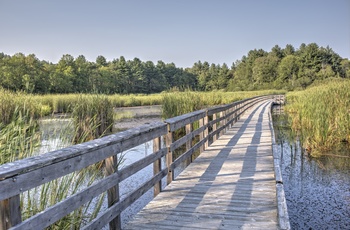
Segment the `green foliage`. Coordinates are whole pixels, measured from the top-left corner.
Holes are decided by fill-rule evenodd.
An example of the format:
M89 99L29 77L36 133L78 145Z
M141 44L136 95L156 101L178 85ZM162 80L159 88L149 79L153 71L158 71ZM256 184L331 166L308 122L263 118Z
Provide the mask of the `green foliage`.
M276 44L269 53L261 49L250 50L247 55L238 60L229 69L226 63L222 65L199 61L190 68L179 68L173 63L165 63L159 60L156 65L151 61L142 62L140 59L126 60L123 56L108 62L104 56L98 56L95 62L89 62L82 54L76 58L68 54L63 55L57 64L48 63L37 59L33 54L26 56L20 53L11 56L2 54L0 60L0 86L13 91L23 91L28 93L51 94L91 93L118 94L151 94L169 90L174 87L181 89L188 89L206 91L218 90L233 91L246 91L268 89L280 89L293 90L304 89L315 81L334 77L343 78L350 78L350 61L342 58L329 47L321 47L314 43L306 44L302 43L298 50L288 43L283 49ZM50 105L55 111L55 107Z
M295 92L287 94L288 105L286 109L291 117L292 128L299 133L305 148L310 151L313 156L316 156L322 153L338 146L345 141L350 143L350 87L350 80L332 79L324 82L319 82L313 86L304 91Z

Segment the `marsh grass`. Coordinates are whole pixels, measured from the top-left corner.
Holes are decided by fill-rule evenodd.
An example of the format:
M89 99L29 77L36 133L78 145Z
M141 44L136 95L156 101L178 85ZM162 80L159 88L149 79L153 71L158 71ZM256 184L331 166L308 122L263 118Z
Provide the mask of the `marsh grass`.
M72 116L75 124L76 130L74 140L75 143L83 142L95 139L102 136L107 133L112 131L114 120L114 113L113 108L109 99L104 95L99 95L80 95L77 102L74 107L72 112Z
M79 172L75 172L35 188L26 192L21 195L21 205L23 208L22 216L24 220L56 204L71 195L76 193L88 185L92 184L100 173L95 170L84 169ZM102 206L105 199L106 194L102 193L101 195L90 201L63 218L56 222L46 229L55 229L59 230L64 229L80 229L85 223L90 221L96 217ZM92 176L93 173L96 176Z
M257 96L276 94L285 94L287 91L279 90L274 90L252 91L228 92L219 91L205 92L197 92L188 90L182 91L173 90L171 91L162 93L162 118L165 119L177 116L205 108L211 106L227 104L237 101Z
M40 140L39 125L37 121L32 118L27 114L22 114L22 112L15 109L11 122L6 125L0 124L0 154L1 152L0 164L11 162L31 156L31 154L40 144Z
M134 114L130 111L119 111L116 113L114 113L114 120L116 121L120 121L126 119L130 119L134 117Z
M127 95L116 94L112 95L109 95L108 97L114 107L128 107L139 106L156 105L160 105L162 101L162 97L161 94L148 94L150 95L142 94L129 94Z
M349 144L350 140L350 80L336 80L308 88L307 90L298 92L292 92L287 94L288 105L286 106L286 110L291 118L291 123L292 129L299 133L304 148L314 156L318 156L325 152L329 151L336 148L344 142Z

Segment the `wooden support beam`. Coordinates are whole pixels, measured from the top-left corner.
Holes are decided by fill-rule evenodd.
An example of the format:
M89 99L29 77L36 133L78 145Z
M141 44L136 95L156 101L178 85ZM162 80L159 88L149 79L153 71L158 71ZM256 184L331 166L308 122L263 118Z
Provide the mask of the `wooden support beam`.
M21 215L20 201L20 197L21 196L17 195L16 196L0 201L0 230L5 230L10 228L22 222Z
M117 156L115 155L105 159L105 175L108 176L115 173L118 173L118 163ZM117 185L107 190L108 200L108 207L112 207L115 203L119 202L120 197L119 196L119 184L117 184ZM121 228L121 219L120 215L117 215L113 220L109 222L109 229L112 230L120 230Z
M158 174L161 170L161 158L160 158L154 162L153 165L153 174L154 176ZM161 137L158 137L153 140L153 151L154 153L160 150L161 148ZM161 192L162 188L161 184L162 184L160 180L159 182L154 185L154 197L155 197Z

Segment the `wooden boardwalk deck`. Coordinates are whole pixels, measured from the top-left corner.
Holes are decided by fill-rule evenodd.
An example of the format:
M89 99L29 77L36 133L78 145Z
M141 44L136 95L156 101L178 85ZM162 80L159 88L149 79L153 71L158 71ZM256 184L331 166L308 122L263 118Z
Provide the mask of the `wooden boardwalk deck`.
M270 101L265 101L259 103L246 112L236 124L210 146L152 201L129 222L124 229L258 229L278 229L276 193L276 183L274 172L271 136L271 130L269 124Z

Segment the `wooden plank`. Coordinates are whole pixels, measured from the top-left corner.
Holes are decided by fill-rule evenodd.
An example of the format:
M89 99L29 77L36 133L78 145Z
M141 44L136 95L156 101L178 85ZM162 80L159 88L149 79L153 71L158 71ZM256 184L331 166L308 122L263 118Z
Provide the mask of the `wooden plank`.
M166 161L166 165L168 169L167 178L167 184L170 184L173 180L174 175L174 171L171 167L171 166L173 162L173 152L171 148L171 146L173 142L173 131L172 133L169 123L168 126L168 132L166 136L166 145L168 149L167 148Z
M117 146L124 141L132 138L135 140L141 139L148 141L158 136L165 135L167 130L166 125L162 122L154 122L156 123L148 124L144 125L111 135L87 142L58 150L32 157L1 165L0 166L0 181L9 178L13 177L19 174L26 173L43 167L47 165L51 165L55 163L80 156L86 153L99 150L108 146ZM135 147L135 145L131 146L121 146L127 148ZM115 150L120 151L118 148ZM137 145L140 143L136 143L136 147Z
M118 163L117 156L115 155L105 159L105 176L107 177L110 175L119 173L118 172ZM107 190L107 201L108 207L112 207L115 203L119 202L120 197L119 194L119 183L116 184L116 185L112 187ZM109 221L109 228L113 230L121 229L121 219L120 215L117 215L116 217Z
M158 174L161 170L161 158L155 160L153 164L153 175L154 175ZM156 152L160 150L161 148L161 137L160 137L153 139L153 152ZM158 195L160 192L162 188L162 185L160 180L159 182L154 185L154 197Z
M83 228L84 230L91 229L102 229L105 225L105 223L108 223L118 215L126 208L129 206L145 193L157 183L164 177L167 175L168 169L166 168L156 175L150 180L141 185L139 188L132 192L126 197L122 200L112 206L102 213L97 216L99 217L96 218L91 222Z
M115 173L94 183L90 186L58 203L46 209L45 212L41 212L24 221L20 224L13 228L17 230L38 229L43 229L49 226L62 218L81 206L91 200L95 197L106 191L119 183L119 175Z
M18 194L17 196L11 197L8 199L0 201L0 229L8 229L22 222L21 214L20 201L20 197Z
M189 113L175 117L171 118L165 120L165 122L169 124L170 131L174 131L186 125L194 122L206 116L206 110L201 110L197 111Z
M215 112L213 115L213 121L209 122L209 126L212 126L212 131L213 132L209 133L209 139L212 138L212 140L214 143L217 139L217 135L213 133L217 130L217 121L216 123L217 118L217 114Z
M204 145L208 138L205 138L195 144L193 147L178 157L174 162L170 164L171 169L173 170L177 167L184 161L193 154L196 150L200 148Z
M142 169L155 162L159 160L160 160L160 158L166 155L168 150L167 148L163 148L157 152L151 154L119 170L119 182L120 182L131 176Z
M12 163L5 164L0 166L0 174L6 179L0 180L0 201L21 193L25 191L63 176L75 171L82 169L90 165L98 162L129 148L134 147L140 144L140 140L147 141L163 134L166 127L163 123L154 123L140 128L136 128L126 133L110 135L111 136L52 152L53 156L49 156L46 154L20 161L13 163L14 169L10 171L8 168ZM64 156L56 156L61 153ZM37 159L38 163L34 163L35 159ZM127 137L132 138L125 141ZM45 160L40 159L41 156Z
M191 140L196 136L200 134L200 133L205 131L206 128L207 130L207 126L201 126L201 127L182 137L177 140L170 145L170 151L173 151L181 146L187 142Z
M190 135L188 134L192 133L193 125L191 124L187 124L185 128L186 132L186 135ZM189 139L186 143L186 151L188 151L192 148L192 144L193 138ZM192 157L189 157L187 158L185 163L186 167L192 162Z

